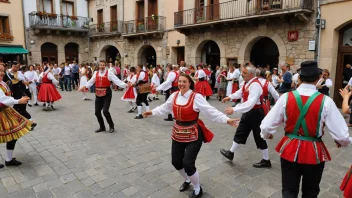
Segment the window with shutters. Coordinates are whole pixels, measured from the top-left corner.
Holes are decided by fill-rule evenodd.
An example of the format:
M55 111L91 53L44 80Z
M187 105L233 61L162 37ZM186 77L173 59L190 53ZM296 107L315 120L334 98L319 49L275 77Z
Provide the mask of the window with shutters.
M64 15L73 16L75 15L74 10L74 4L73 2L63 1L61 5L62 5L62 14Z
M38 10L42 12L51 13L53 13L53 0L39 0L38 5L39 6Z
M6 16L0 16L0 34L10 34L9 22L9 18Z

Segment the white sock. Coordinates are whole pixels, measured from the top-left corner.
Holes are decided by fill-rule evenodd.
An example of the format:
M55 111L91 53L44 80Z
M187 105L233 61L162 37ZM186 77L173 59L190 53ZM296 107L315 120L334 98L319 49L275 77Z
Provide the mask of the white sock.
M130 102L129 101L130 109L133 109L133 104L134 103Z
M137 106L138 111L138 115L141 115L142 110L142 106Z
M184 178L187 183L191 182L190 178L189 178L185 172L185 170L183 169L179 170L178 171L183 178Z
M145 106L146 110L146 111L150 111L150 107L149 106Z
M13 151L15 150L7 150L6 161L8 161L8 162L12 160L13 156L12 158L13 154Z
M198 171L197 171L191 176L189 176L190 179L194 188L195 194L198 195L200 191L199 175Z
M261 150L263 157L264 160L269 160L269 158L268 149L264 149L262 150Z
M86 97L86 92L82 92L84 100Z
M234 141L233 140L233 144L230 150L232 152L233 152L238 148L239 144Z

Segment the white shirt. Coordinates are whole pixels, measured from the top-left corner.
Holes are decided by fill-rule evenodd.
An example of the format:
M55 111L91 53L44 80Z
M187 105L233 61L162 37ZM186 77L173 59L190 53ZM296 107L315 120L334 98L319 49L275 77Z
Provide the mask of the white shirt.
M138 75L133 75L131 78L130 74L127 78L127 82L129 82L133 84L136 82L136 76Z
M176 75L175 72L171 71L170 71L167 76L166 82L165 80L161 85L159 85L156 89L156 91L161 91L161 90L165 91L170 89L172 86L172 82L176 79Z
M273 74L272 77L272 83L274 87L277 87L279 84L279 80L278 82L279 78L276 74Z
M227 74L227 80L230 81L228 80L233 80L235 76L235 71L231 73L230 70Z
M96 78L97 72L99 72L98 75L98 76L102 77L103 76L108 72L108 80L111 81L118 86L124 88L128 85L127 84L120 80L116 75L112 73L107 70L105 70L102 72L99 70L94 72L91 79L85 84L86 89L87 88L89 88L96 82Z
M153 73L153 76L151 82L154 86L159 86L160 84L160 80L157 73Z
M117 73L115 67L111 67L107 70L109 70L109 72L114 74L115 76Z
M206 76L206 72L205 74L204 70L200 69L201 70L197 70L195 74L195 77L196 75L198 79L201 78L205 78Z
M69 66L65 66L64 69L64 75L71 75L71 67Z
M241 74L240 70L239 69L235 69L233 76L233 77L235 80L239 80L239 78Z
M245 89L249 91L248 101L244 102L241 104L236 105L233 109L235 112L244 113L248 112L257 104L261 104L260 101L260 96L263 94L262 87L259 83L252 83L248 88L248 85L256 78L253 78L247 82L245 86ZM242 97L242 88L237 91L229 96L232 100L235 99L241 99ZM244 84L243 82L240 86L240 87L244 86Z
M30 81L34 82L35 81L39 81L39 78L36 72L37 71L32 70L34 71L29 71L25 72L25 73L24 75L27 80Z
M197 93L194 99L193 110L197 112L200 112L204 114L210 119L218 123L227 123L228 117L223 113L219 111L214 107L210 105L202 95ZM182 97L181 92L176 92L172 94L171 95L165 103L159 106L152 110L152 114L160 116L168 114L172 111L175 94L179 93L178 94L176 100L176 104L180 105L184 105L187 104L192 92L192 90L188 90Z
M333 101L330 97L325 97L325 99L320 121L319 136L320 137L322 136L324 123L328 129L333 139L343 146L348 146L352 143L352 139L349 135L349 130L345 121L343 117ZM261 129L261 136L265 137L269 134L273 134L276 132L276 128L287 120L286 113L287 93L285 93L276 103L263 120L260 127ZM309 84L302 84L296 89L300 95L306 96L310 96L317 92L316 86ZM306 123L309 124L317 124L315 123Z
M45 75L47 74L47 78L52 81L53 84L57 85L59 83L55 78L51 72L42 72L39 77L39 79L42 79L44 76Z
M137 82L138 83L140 81L144 81L144 80L146 73L147 72L143 72L141 71L138 77Z
M292 76L292 80L297 86L298 82L299 74L297 73Z
M84 75L86 74L86 70L83 66L80 72L83 76Z
M23 73L19 71L17 73L17 79L20 81L26 81L26 79ZM11 71L11 75L14 75L15 76L12 72Z
M53 75L59 75L61 71L61 70L58 66L57 68L53 68L52 71Z
M278 100L280 96L279 95L277 91L275 89L271 84L272 83L268 83L268 91L274 99L276 101ZM263 87L267 81L267 80L262 78L258 78L258 79L261 83Z
M18 104L19 100L17 100L10 96L6 96L2 89L0 89L0 103L1 103L7 106L11 106L15 104ZM0 83L1 84L5 85L3 86L6 87L7 87L6 83L2 81Z

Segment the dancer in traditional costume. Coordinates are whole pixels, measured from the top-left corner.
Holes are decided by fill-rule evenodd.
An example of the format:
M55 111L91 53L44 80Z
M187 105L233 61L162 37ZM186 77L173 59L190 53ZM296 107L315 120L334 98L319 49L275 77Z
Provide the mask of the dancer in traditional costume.
M138 95L137 96L136 101L138 114L136 115L134 119L143 119L142 112L142 103L146 104L145 105L145 111L149 111L150 107L149 109L148 96L149 92L145 92L141 93L140 88L145 84L149 83L149 79L147 71L142 68L145 68L141 65L137 65L136 70L137 74L136 78L136 82L134 86L136 87Z
M281 124L285 122L285 136L281 139L276 148L281 158L282 186L282 197L297 197L299 192L300 183L302 179L302 197L317 198L320 191L319 186L326 161L330 161L331 157L322 139L324 126L328 128L331 135L338 147L343 146L350 146L352 139L349 135L349 131L344 119L339 110L332 99L317 91L316 86L319 79L319 69L316 61L306 61L301 64L301 69L299 72L299 78L302 84L294 91L283 94L279 99L273 108L264 119L260 127L262 137L268 139L272 139L277 127Z
M7 166L18 166L22 164L22 163L13 158L13 153L17 140L24 135L30 131L32 127L32 123L16 111L10 106L20 104L26 105L30 98L26 96L23 96L18 100L11 97L11 90L3 80L5 73L5 68L3 64L0 64L0 143L6 143L7 155L6 153L5 164ZM0 164L0 168L3 168L5 166L2 164Z
M104 61L100 61L99 66L99 71L95 71L91 79L82 87L78 90L81 92L87 88L90 88L95 82L95 91L96 95L95 106L95 114L99 123L100 127L94 132L98 133L106 130L103 118L101 112L103 109L103 113L110 127L109 131L110 133L114 132L114 124L110 114L109 109L111 102L112 96L111 85L111 81L120 87L124 88L128 85L122 81L114 74L109 72L106 66Z
M159 100L158 96L159 94L158 90L157 92L156 89L160 84L160 80L158 76L158 72L156 68L153 68L153 75L151 80L152 92L151 91L152 96L151 96L153 100Z
M168 73L167 76L166 80L160 85L156 88L156 91L164 91L165 93L165 101L167 101L171 94L179 90L178 85L178 77L179 75L177 71L177 66L172 66L171 64L167 64L166 69ZM173 117L171 113L169 115L168 113L168 118L164 119L166 121L173 121Z
M199 118L199 113L202 112L213 121L224 124L228 124L236 127L237 120L229 119L226 115L219 111L208 103L203 96L193 91L194 87L194 83L190 76L181 73L178 82L178 86L180 90L172 94L164 104L154 109L143 114L146 117L152 115L157 115L159 116L167 114L171 111L173 111L175 116L176 121L173 128L171 137L172 139L172 149L171 154L172 160L172 164L178 171L185 181L179 189L181 192L187 190L192 182L193 188L193 192L190 197L195 198L202 197L203 191L200 185L199 174L195 166L195 162L203 142L207 143L211 141L213 137L213 133L209 130Z
M55 78L51 72L52 68L53 67L46 67L42 73L40 74L39 78L41 81L42 82L41 87L38 94L38 101L43 102L46 104L43 110L46 111L48 111L48 107L50 106L52 110L56 110L55 109L53 106L54 102L60 100L61 98L61 96L57 90L56 87L58 84L59 83Z
M80 76L81 74L80 83L80 87L78 88L82 88L88 81L89 80L88 75L87 69L85 65L84 64L80 70ZM83 96L83 100L87 100L86 94L89 90L87 87L86 89L82 91Z
M270 107L269 92L274 99L276 101L280 98L279 94L268 80L266 80L266 77L265 70L263 70L257 69L256 74L256 75L258 79L261 83L263 90L263 104L262 106L264 111L264 115L268 115L266 114L270 111L271 105Z
M136 73L136 69L133 67L132 66L129 72L129 75L126 80L125 82L127 83L127 89L123 96L122 96L121 100L129 102L130 106L130 111L129 109L128 113L132 113L137 109L136 105L134 108L133 103L134 103L136 102L137 94L136 88L137 87L133 86L136 82L136 77L138 76L134 73Z
M39 82L39 78L37 73L34 69L34 66L32 65L29 66L29 71L25 72L24 76L25 76L28 81L29 85L30 86L28 86L31 93L31 99L28 103L28 106L32 107L32 103L35 105L33 106L38 106L37 101L38 90L37 89L37 83Z
M222 101L223 97L224 99L226 95L227 83L227 79L226 81L227 75L227 65L223 65L225 66L222 66L222 70L217 80L218 80L220 84L219 87L219 101Z
M203 66L198 64L197 69L195 76L196 83L195 84L195 92L199 93L204 96L212 96L212 90L208 81L207 80L208 78L206 74L203 69Z
M262 86L260 82L256 77L256 68L250 65L245 67L244 68L242 74L245 82L238 91L223 99L223 103L224 102L235 99L243 99L243 103L239 104L234 107L228 107L225 109L225 113L230 115L236 112L242 113L242 117L234 137L232 145L229 150L221 149L220 152L228 159L232 161L234 157L234 151L238 148L240 144L246 144L247 138L252 130L254 138L257 148L261 150L263 158L260 162L253 164L253 167L260 168L271 167L271 163L269 159L268 147L266 141L260 137L260 125L264 117L264 113L262 107L262 92L263 94Z
M16 63L12 63L12 67L10 72L7 72L3 79L4 82L8 83L11 90L12 96L15 99L21 99L24 95L28 96L27 93L27 87L25 86L29 85L25 78L25 77L22 73L18 71L19 67ZM32 131L37 125L37 123L33 122L31 115L26 111L27 104L15 104L13 107L16 111L26 118L32 122Z

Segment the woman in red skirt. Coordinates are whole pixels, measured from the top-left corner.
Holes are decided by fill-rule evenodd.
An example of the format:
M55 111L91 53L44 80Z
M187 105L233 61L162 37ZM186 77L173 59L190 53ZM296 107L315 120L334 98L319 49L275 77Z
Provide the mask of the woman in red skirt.
M197 67L197 71L195 75L196 82L195 85L195 92L199 93L204 96L211 96L213 95L212 90L207 79L206 73L203 71L203 67L202 65L198 65Z
M51 73L52 68L46 67L44 71L44 72L41 73L40 77L39 77L42 83L38 95L38 101L46 103L46 104L43 110L46 111L47 111L49 106L54 110L53 103L61 99L61 95L59 93L56 89L56 84L57 86L58 82ZM55 87L54 85L55 83Z
M128 87L126 91L122 97L121 100L129 102L130 106L130 111L129 109L128 113L133 113L137 108L138 107L133 107L133 103L135 103L136 102L137 94L136 88L133 86L131 85L135 84L136 80L136 73L135 75L136 69L133 67L131 67L131 68L128 75L127 79L125 81L128 85Z

